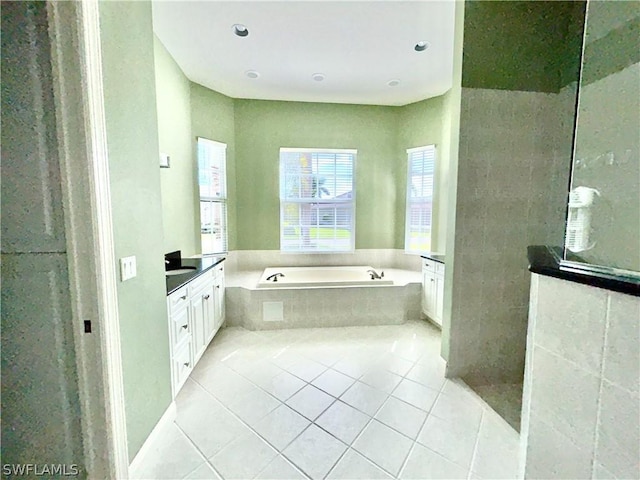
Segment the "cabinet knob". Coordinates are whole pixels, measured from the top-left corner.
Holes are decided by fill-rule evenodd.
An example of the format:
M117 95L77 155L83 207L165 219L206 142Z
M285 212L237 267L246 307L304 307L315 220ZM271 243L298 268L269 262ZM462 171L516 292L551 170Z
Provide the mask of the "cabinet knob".
M180 297L181 300L186 300L187 296L186 294Z
M181 328L186 329L184 330L188 329L188 324L183 324Z
M210 298L210 294L208 294L204 296L203 297L204 300L208 300Z
M220 285L216 285L216 289L220 289Z
M436 280L432 278L431 277L430 281L433 282Z
M190 362L187 362L183 364L185 367L189 367L190 366Z

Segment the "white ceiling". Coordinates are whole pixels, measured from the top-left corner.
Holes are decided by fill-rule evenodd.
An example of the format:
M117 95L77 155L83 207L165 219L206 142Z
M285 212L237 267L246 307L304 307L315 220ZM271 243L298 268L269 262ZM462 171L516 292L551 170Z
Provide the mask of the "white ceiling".
M237 98L386 105L403 105L445 93L451 87L454 22L454 4L453 0L435 1L239 1L153 1L153 30L190 80L229 96ZM245 24L249 31L248 37L238 37L233 32L232 25ZM424 39L431 45L425 52L415 52L414 45ZM261 74L258 79L249 79L245 73L253 69ZM327 75L323 82L313 81L312 76L315 72ZM395 79L401 83L390 88L387 83Z

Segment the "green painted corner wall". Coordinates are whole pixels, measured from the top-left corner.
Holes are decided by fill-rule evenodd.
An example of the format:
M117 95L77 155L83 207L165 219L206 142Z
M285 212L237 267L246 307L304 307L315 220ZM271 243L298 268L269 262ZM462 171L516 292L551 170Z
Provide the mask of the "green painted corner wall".
M198 204L192 200L197 197L197 180L191 128L190 82L158 38L154 36L154 50L156 99L158 126L159 152L170 155L170 168L159 168L161 180L164 252L181 250L183 256L191 256L201 251L200 244L194 232L199 231L199 217Z
M397 224L394 248L404 249L405 239L407 169L408 165L405 149L435 144L436 148L435 190L433 203L432 251L444 251L445 246L444 235L445 230L444 225L446 202L444 195L446 191L447 169L448 158L442 148L444 95L432 98L398 108L397 137L397 153L401 158L396 168L396 191L397 198L395 215Z
M132 459L171 402L169 343L167 323L166 293L163 258L163 237L156 100L154 72L154 53L151 2L101 2L99 6L106 124L109 159L115 254L117 258L133 255L137 256L137 277L124 282L118 282L118 309L120 321L124 392L129 454Z
M189 105L192 172L182 177L185 183L191 182L193 188L168 186L163 178L163 204L176 202L178 197L194 206L195 221L190 230L199 250L197 163L194 142L197 135L227 144L227 166L229 250L279 249L279 213L278 164L280 147L353 148L358 150L356 173L356 248L404 248L404 221L406 182L406 148L440 143L442 128L442 96L402 107L312 103L233 99L194 83L190 83ZM156 42L156 57L162 63L156 66L158 96L174 94L174 101L182 104L172 110L185 111L186 97L180 87L183 76L162 45ZM169 139L176 134L170 127L176 120L165 119L167 130L163 132L163 115L171 115L171 107L164 112L165 100L158 97L160 142L163 146L163 135ZM187 227L187 219L165 214L165 231ZM435 229L434 244L444 246L444 229ZM444 218L446 201L436 199L437 214ZM441 181L446 181L446 167L438 173ZM174 180L166 172L172 169L163 169L168 182ZM177 78L174 84L160 77ZM439 157L439 167L445 158Z
M456 211L457 202L459 142L460 134L460 119L462 88L462 68L463 58L465 2L456 2L455 11L452 88L444 95L443 122L443 138L441 151L447 160L446 209L446 217L443 225L445 229L444 237L445 243L447 273L445 277L441 345L441 356L448 362L450 355L451 346L457 344L456 331L452 327L454 272L456 266L455 245Z
M398 110L394 107L249 100L235 100L237 219L237 250L279 250L279 147L342 148L357 149L356 170L356 248L394 248L398 223L396 216L397 177L401 160L396 149L396 127L398 120Z
M190 83L191 93L190 106L191 114L191 141L194 146L198 136L227 144L227 192L228 250L237 250L237 226L236 211L238 200L235 180L237 175L236 164L235 108L233 99L224 95L194 83ZM198 252L201 253L200 241L199 209L196 213L196 222L194 234L198 240ZM199 193L196 187L192 200L197 206L199 201ZM196 149L193 148L193 160L192 164L197 173ZM195 176L194 181L197 186L197 180Z

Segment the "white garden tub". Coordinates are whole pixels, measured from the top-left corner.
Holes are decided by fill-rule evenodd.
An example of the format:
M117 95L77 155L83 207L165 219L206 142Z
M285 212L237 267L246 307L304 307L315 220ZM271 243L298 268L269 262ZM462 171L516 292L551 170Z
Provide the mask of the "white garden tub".
M371 274L367 271L375 269L370 266L337 266L333 267L274 267L265 269L258 283L257 288L276 288L317 287L362 286L373 286L394 285L393 279L386 277L379 279L371 279ZM283 274L277 277L277 281L266 280L275 274ZM380 275L382 270L375 270Z

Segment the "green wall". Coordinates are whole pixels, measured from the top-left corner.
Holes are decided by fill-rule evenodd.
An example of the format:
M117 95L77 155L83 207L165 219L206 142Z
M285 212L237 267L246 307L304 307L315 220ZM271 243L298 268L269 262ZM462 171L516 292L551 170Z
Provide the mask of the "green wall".
M439 96L399 108L397 128L397 151L402 159L396 167L396 194L397 198L395 215L397 223L395 243L395 248L403 250L405 243L406 201L407 169L406 149L433 144L436 144L436 160L435 187L433 207L432 251L445 250L444 231L444 223L446 207L445 186L448 159L442 149L443 118L444 96Z
M192 200L197 197L197 181L191 127L190 82L157 37L154 37L156 101L157 106L159 147L160 152L170 156L170 168L160 168L162 196L162 209L164 232L164 252L182 250L182 256L191 256L201 251L200 244L194 232L199 232L199 215L198 204Z
M452 88L444 95L442 149L442 155L446 160L447 169L446 189L446 215L445 222L442 226L446 229L445 234L446 267L447 271L445 277L441 344L441 355L445 360L449 361L451 346L461 341L459 335L455 328L458 325L452 325L454 276L456 272L455 239L458 179L458 167L462 86L462 69L466 2L456 2L455 11Z
M236 205L237 201L235 177L236 177L236 141L234 117L234 99L191 82L191 100L190 104L192 141L194 146L198 136L227 144L227 183L228 201L227 208L228 230L228 249L233 250L237 249ZM197 222L195 233L198 243L198 252L200 252L200 226ZM192 201L197 205L199 200L199 194L196 188ZM193 166L197 172L197 161L195 157L196 149L194 148ZM199 222L199 210L195 221ZM194 177L194 183L198 179Z
M105 108L110 170L115 253L117 258L133 255L137 256L137 277L118 284L118 307L120 322L126 417L130 459L135 455L171 401L169 346L163 254L164 250L163 237L158 140L154 70L154 53L151 4L147 2L100 2L101 42Z
M279 147L339 148L357 149L356 172L356 248L394 248L396 244L398 221L396 217L396 185L401 163L396 146L396 127L398 120L398 109L392 107L249 100L235 100L237 217L237 237L236 248L240 250L259 249L279 250Z

